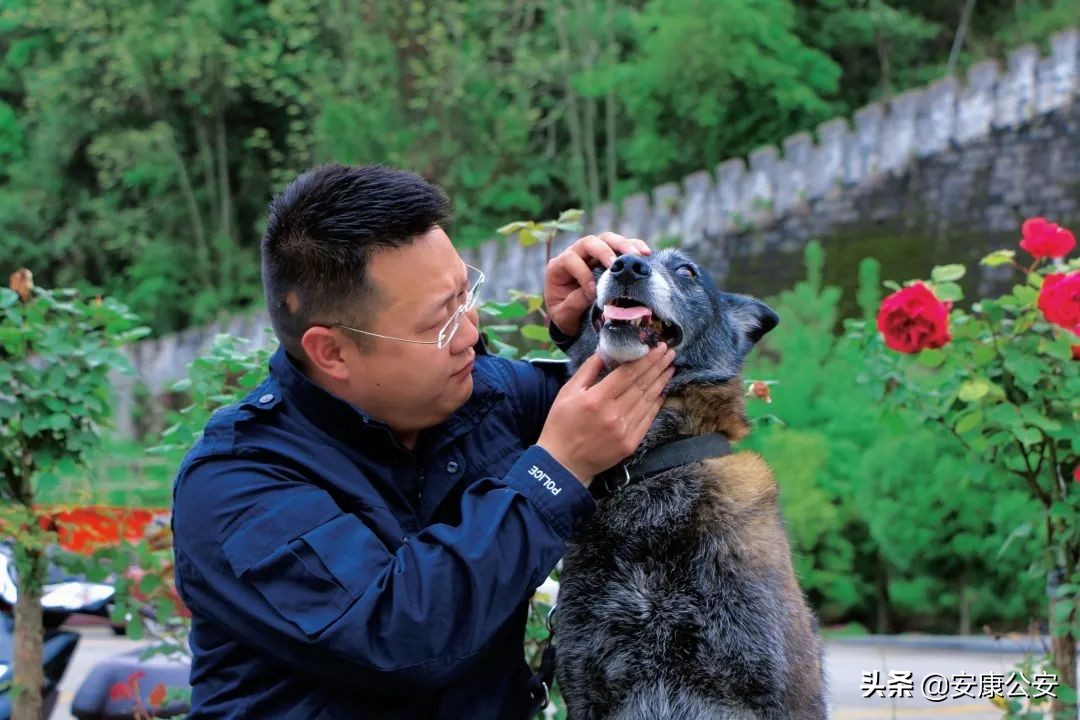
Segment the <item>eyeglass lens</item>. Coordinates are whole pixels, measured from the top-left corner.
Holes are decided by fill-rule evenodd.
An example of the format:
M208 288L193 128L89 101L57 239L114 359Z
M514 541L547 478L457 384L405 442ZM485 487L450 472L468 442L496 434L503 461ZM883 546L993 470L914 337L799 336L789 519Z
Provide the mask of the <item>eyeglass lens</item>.
M477 278L469 290L466 300L455 312L440 332L437 345L438 350L444 348L452 339L457 330L460 325L460 319L463 314L470 311L475 307L478 297L481 284L481 278Z

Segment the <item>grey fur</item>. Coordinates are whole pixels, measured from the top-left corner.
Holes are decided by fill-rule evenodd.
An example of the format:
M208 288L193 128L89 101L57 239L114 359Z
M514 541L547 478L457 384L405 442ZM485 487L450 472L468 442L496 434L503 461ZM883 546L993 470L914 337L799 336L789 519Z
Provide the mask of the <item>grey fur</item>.
M761 523L783 528L774 498L748 508L740 515L725 514L710 490L719 482L705 463L694 463L649 477L598 501L598 510L571 543L564 559L555 625L557 678L572 720L815 720L826 717L820 646L813 616L794 582L786 536L778 528L784 567L751 566L742 554L740 533ZM651 258L653 273L662 273L672 290L668 321L676 322L683 332L668 397L682 396L708 385L740 384L738 370L753 345L779 321L775 313L757 299L718 291L709 276L680 251L666 250ZM675 403L659 412L637 453L675 438L690 423L685 406ZM602 277L598 285L600 308L616 296L630 297L648 305L657 298L646 281L618 285ZM592 310L584 316L582 335L568 353L576 369L598 346ZM730 408L733 423L745 423L739 391L739 406ZM697 277L687 279L675 272L682 264L690 264Z

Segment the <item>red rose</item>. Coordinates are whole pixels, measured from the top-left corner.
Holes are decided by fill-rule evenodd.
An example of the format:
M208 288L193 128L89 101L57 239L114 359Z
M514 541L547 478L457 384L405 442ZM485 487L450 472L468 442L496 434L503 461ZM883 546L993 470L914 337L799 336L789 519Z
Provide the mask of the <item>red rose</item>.
M1067 329L1080 335L1080 270L1067 274L1055 273L1049 274L1045 277L1038 296L1037 304L1047 321Z
M953 303L939 301L921 281L895 292L883 300L877 319L878 330L883 334L887 347L900 352L915 353L927 348L940 348L951 340L948 327L949 313Z
M1053 258L1061 258L1068 254L1077 245L1073 233L1055 223L1051 223L1041 217L1037 217L1026 220L1022 226L1022 240L1019 246L1036 258L1048 257Z

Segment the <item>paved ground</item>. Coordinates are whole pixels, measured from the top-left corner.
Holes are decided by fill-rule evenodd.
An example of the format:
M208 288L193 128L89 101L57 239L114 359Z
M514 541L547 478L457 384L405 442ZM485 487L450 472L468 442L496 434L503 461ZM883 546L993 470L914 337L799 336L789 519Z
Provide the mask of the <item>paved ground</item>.
M923 678L937 672L949 679L958 674L981 675L1006 674L1022 656L1015 652L987 650L983 645L973 644L974 651L947 646L921 646L917 642L905 647L897 643L867 644L867 638L854 642L826 641L826 669L832 704L831 720L900 720L904 719L981 720L1000 720L1002 713L991 706L986 699L963 698L932 702L923 696L921 686ZM62 696L51 720L72 720L69 710L74 693L91 668L102 659L137 646L131 640L114 637L106 628L80 628L83 636L74 660L61 685ZM879 671L881 683L887 683L891 672L911 671L914 683L912 698L863 697L863 672ZM955 689L944 695L956 695Z

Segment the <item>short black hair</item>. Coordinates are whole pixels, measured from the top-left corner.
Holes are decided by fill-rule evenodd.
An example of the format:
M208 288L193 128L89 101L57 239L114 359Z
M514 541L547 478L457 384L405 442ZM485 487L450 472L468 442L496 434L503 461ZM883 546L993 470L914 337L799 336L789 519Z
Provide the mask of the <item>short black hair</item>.
M261 268L265 297L271 323L279 341L292 356L304 363L307 359L299 340L311 325L339 322L352 325L358 320L361 305L370 311L373 287L364 274L371 254L378 249L402 247L438 226L447 229L450 221L450 203L443 190L414 173L378 165L352 166L330 164L313 167L290 182L269 204L267 224L261 242ZM349 333L361 348L363 335Z

